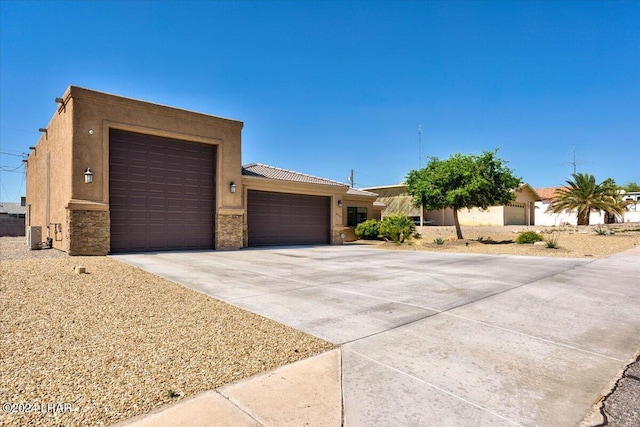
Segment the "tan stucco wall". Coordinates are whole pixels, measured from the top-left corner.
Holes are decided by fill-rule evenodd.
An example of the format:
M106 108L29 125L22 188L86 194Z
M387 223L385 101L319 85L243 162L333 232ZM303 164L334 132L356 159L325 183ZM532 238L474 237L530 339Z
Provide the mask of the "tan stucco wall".
M450 207L446 209L437 210L431 211L426 211L424 218L427 220L432 221L432 225L439 226L447 226L454 225L453 211Z
M62 107L50 100L52 104L57 106L56 111L47 126L47 132L42 134L34 150L29 153L27 164L26 195L27 211L25 222L26 227L33 225L42 227L42 241L46 240L47 234L47 227L51 224L61 224L62 233L55 233L54 226L50 227L50 237L54 240L53 244L56 249L68 251L68 240L64 237L67 233L66 227L67 221L66 204L71 198L71 171L70 167L72 156L72 118L74 106L74 101L67 94L64 98L66 106Z
M464 208L458 211L458 217L461 225L504 225L504 211L502 206L494 206L482 211L477 208L473 208L470 210L464 209Z
M90 208L99 202L108 208L109 198L109 128L118 129L188 141L217 145L216 192L216 216L232 215L228 221L216 221L216 225L223 224L226 231L233 222L233 215L244 215L241 192L231 193L229 189L230 182L241 183L241 138L242 122L149 103L71 86L65 91L66 108L55 113L48 127L47 137L43 136L29 158L27 177L27 204L31 204L31 224L47 227L45 195L45 162L47 153L51 154L50 182L51 208L50 223L66 224L68 216L66 209L73 198L72 209L84 210L83 202ZM68 231L63 230L61 241L54 243L55 247L65 250L69 250ZM84 171L88 166L93 171L93 184L84 184ZM234 244L225 238L223 245L228 248ZM240 236L235 245L237 249L243 245ZM81 247L73 251L81 254ZM236 236L243 235L240 229Z
M396 215L413 216L420 216L420 208L416 208L412 204L413 197L406 193L406 187L402 186L390 186L386 187L382 187L368 188L365 190L379 194L377 200L378 201L386 205L382 212L382 216Z

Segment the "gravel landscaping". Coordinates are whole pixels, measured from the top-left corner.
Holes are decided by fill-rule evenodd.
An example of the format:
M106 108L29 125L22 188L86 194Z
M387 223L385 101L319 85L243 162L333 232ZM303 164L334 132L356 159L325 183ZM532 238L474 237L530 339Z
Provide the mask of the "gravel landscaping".
M286 326L221 302L107 257L71 257L56 250L27 251L24 238L1 237L0 242L0 333L0 403L15 404L0 411L0 426L108 425L149 411L159 406L332 349L333 345ZM85 266L88 274L74 274L74 266Z
M463 240L456 240L455 226L426 226L417 228L422 237L398 246L391 242L367 242L388 249L421 250L468 253L521 255L526 256L544 256L582 258L602 258L640 245L640 223L625 223L606 226L577 226L558 227L528 226L462 226ZM533 231L540 233L546 239L556 238L558 248L552 249L543 245L507 243L516 239L520 232ZM440 246L433 241L439 237L445 242ZM599 235L594 231L601 228L607 235ZM362 240L357 243L366 243Z
M333 345L276 322L242 310L107 257L71 257L57 250L27 251L24 237L1 237L0 245L0 404L10 403L0 413L0 426L110 425L161 406L331 349ZM603 257L640 245L640 224L615 224L609 228L614 234L596 235L593 227L463 227L464 241L453 241L454 227L419 227L422 238L400 246L387 242L358 241L390 249L574 257ZM520 231L536 230L547 237L557 233L559 249L499 242L515 239ZM85 266L87 274L74 274L75 266ZM432 241L440 236L446 242L438 246Z

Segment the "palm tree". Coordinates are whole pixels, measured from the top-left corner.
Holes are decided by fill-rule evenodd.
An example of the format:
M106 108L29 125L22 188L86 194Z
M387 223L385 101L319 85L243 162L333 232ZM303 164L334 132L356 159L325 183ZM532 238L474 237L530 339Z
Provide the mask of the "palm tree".
M625 204L622 200L618 192L618 188L612 179L608 179L597 185L594 175L580 173L572 175L572 179L566 181L567 185L557 190L547 211L554 213L569 212L575 210L577 211L577 220L578 225L589 225L589 219L591 211L605 212L609 215L622 215L625 211Z

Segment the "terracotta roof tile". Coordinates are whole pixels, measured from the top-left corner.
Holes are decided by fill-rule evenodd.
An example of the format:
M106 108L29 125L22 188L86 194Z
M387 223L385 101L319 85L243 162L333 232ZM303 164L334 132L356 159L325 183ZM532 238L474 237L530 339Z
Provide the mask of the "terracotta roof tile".
M243 176L264 178L278 180L314 184L349 187L347 184L323 178L271 166L258 163L252 163L242 166L242 173Z
M355 195L370 196L377 197L378 195L379 194L368 191L359 189L352 188L349 188L346 194L351 195Z
M541 198L543 200L548 200L552 199L556 191L562 187L558 186L556 187L552 187L536 188L535 191Z

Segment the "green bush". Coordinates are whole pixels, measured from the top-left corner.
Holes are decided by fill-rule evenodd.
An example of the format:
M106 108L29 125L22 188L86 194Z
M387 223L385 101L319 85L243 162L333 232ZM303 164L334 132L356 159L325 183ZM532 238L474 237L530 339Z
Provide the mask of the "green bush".
M357 225L355 231L356 236L360 239L370 240L374 240L379 238L380 233L379 229L380 225L379 221L375 219L371 219Z
M539 234L535 232L531 231L520 233L516 239L516 243L521 244L525 244L537 242L542 241L544 241L544 237Z
M433 240L433 242L437 245L443 245L445 241L443 238L439 237Z
M379 226L380 235L384 238L389 239L398 244L403 243L408 238L410 238L415 231L415 226L411 220L408 217L400 215L391 215L381 219Z

